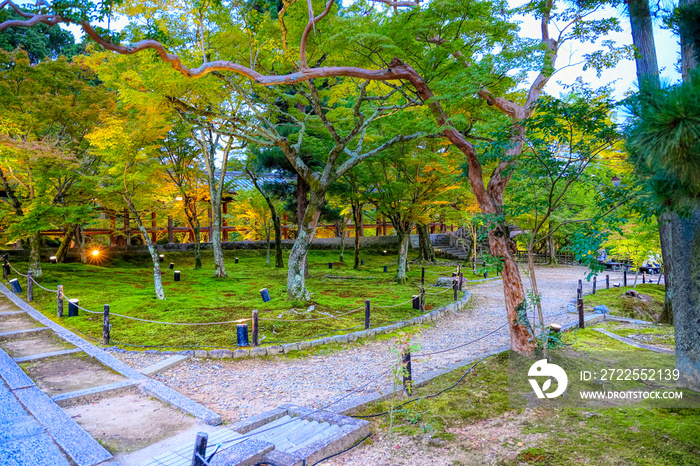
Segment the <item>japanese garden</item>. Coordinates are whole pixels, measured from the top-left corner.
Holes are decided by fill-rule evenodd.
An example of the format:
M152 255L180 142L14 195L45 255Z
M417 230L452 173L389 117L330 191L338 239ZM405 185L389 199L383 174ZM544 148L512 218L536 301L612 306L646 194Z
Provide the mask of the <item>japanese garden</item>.
M0 465L235 465L700 464L700 3L630 1L364 0L197 0L146 2L127 0L0 1L0 231L3 278L0 291Z

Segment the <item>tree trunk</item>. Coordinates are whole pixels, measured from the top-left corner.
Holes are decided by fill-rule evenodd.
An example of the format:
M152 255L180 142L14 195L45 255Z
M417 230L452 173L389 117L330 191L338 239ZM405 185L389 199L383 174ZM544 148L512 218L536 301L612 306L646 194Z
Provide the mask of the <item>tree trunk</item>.
M29 239L30 247L29 263L28 270L32 272L34 277L39 277L43 274L41 266L41 258L40 254L41 250L41 238L39 232L32 234Z
M195 253L195 269L198 270L202 269L201 249L201 245L200 228L199 220L197 218L193 231L194 231Z
M270 259L271 241L271 237L269 229L269 227L267 227L265 231L266 235L266 266L270 267Z
M153 265L154 286L156 298L160 300L165 300L164 289L163 290L159 256L154 245L151 241L149 233L142 223L140 215L131 201L126 195L123 195L129 209L132 213L136 222L141 235L152 259Z
M698 56L697 52L694 48L694 38L689 36L685 29L687 27L681 18L680 30L681 30L680 36L682 72L684 82L690 78L689 72L698 67ZM679 7L682 19L684 16L683 11L685 6L687 7L698 2L698 0L679 0Z
M416 227L419 237L419 250L418 261L424 261L434 263L435 261L435 251L433 247L427 225L418 223Z
M670 296L671 294L669 279L668 274L668 269L666 261L669 257L668 245L670 244L669 228L666 221L665 216L669 214L663 214L657 218L660 237L660 241L662 256L662 262L665 290L665 296L662 311L659 317L659 323L673 325L674 321L673 316L673 308Z
M221 238L222 213L221 206L221 199L213 185L210 184L211 209L212 215L212 219L210 231L210 240L212 243L212 247L215 264L215 277L220 278L227 277L224 260Z
M545 329L545 323L541 303L539 297L540 297L537 284L534 261L533 246L531 242L528 245L528 267L530 278L532 293L536 300L533 307L536 307L541 327L541 340L545 358L547 355L547 349L548 351ZM533 334L536 334L536 325L533 318L532 326L533 324ZM533 317L534 315L534 308L533 310Z
M640 86L644 84L652 85L657 88L660 87L659 73L654 40L652 22L648 0L629 0L628 5L630 17L630 21L633 43L637 51L636 58L636 64L637 76Z
M281 240L282 242L281 220L273 209L272 221L273 220L275 240L275 268L284 268L282 246Z
M341 227L339 224L339 229L341 241L340 262L342 263L346 262L344 260L344 253L345 245L344 241L345 235L345 226L344 219Z
M397 283L402 284L406 283L407 278L406 274L408 269L408 253L410 238L410 234L415 224L410 223L406 224L405 222L392 222L397 234L399 241L399 250L397 268Z
M309 186L301 175L297 175L297 190L296 194L297 200L297 222L299 235L301 233L302 225L304 221L306 211L308 206L309 200L308 201ZM308 264L306 253L304 253L303 264L304 277L309 277Z
M309 293L305 286L307 255L314 235L320 207L323 199L311 193L311 200L307 203L305 211L300 223L298 225L298 233L297 238L293 246L288 259L287 292L288 299L306 301L310 299Z
M558 262L556 256L556 247L553 234L549 234L547 241L548 246L550 255L550 265L556 265ZM555 226L550 220L549 225L549 232L551 233Z
M69 224L63 237L56 253L56 263L64 263L70 244L73 240L74 236L77 226Z
M355 227L355 241L354 260L354 264L353 269L358 270L360 266L360 234L362 218L362 213L361 206L353 205L352 209L353 211L353 220Z
M700 207L695 207L690 217L684 219L676 214L663 214L669 242L667 248L668 253L664 263L669 281L674 286L666 288L667 295L671 301L674 315L676 366L680 374L679 385L700 392L700 335L698 331L700 316Z
M82 226L77 226L75 234L75 239L80 255L80 260L82 264L87 264L87 255L85 249L85 236L82 230Z
M527 315L527 305L520 275L517 264L510 251L506 234L507 228L503 225L499 225L494 229L488 232L488 236L491 254L503 262L503 282L505 303L511 338L511 349L521 354L528 355L532 354L536 344L532 328Z

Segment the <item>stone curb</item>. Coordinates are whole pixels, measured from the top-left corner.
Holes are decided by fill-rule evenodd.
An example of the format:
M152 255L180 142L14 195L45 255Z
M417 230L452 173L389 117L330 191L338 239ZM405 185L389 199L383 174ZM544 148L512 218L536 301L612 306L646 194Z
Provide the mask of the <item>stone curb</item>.
M363 338L371 338L381 334L386 334L407 326L421 324L432 321L436 321L447 314L462 311L470 299L471 295L469 291L462 291L463 297L458 301L447 305L443 307L412 318L407 320L398 322L387 326L377 327L345 334L313 340L267 346L261 346L249 348L242 348L231 351L226 349L183 351L177 353L198 358L235 358L258 357L284 354L326 344L349 344ZM139 353L138 351L118 350L120 352L130 352Z

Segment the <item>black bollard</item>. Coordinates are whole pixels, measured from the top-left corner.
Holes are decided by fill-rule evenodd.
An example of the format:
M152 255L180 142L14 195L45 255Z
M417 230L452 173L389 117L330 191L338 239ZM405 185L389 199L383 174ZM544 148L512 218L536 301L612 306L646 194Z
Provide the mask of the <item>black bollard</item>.
M626 267L623 271L623 286L626 287L627 287L627 271Z
M414 310L419 310L420 308L420 296L418 295L413 295L412 298L412 306Z
M271 299L269 292L267 288L264 288L260 290L261 295L264 302L268 302L272 300Z
M237 324L237 346L249 346L248 335L248 327L247 323Z
M383 269L383 270L385 273L388 272L388 266L384 266Z
M328 263L328 268L331 269L333 268L333 263L331 262Z
M606 275L606 289L609 289L610 287L610 279L609 275Z
M238 264L239 263L239 259L237 256L234 261L235 264Z
M159 255L159 261L160 263L164 262L164 255L160 254L162 255Z
M180 271L176 271L178 270L174 271L174 280L175 282L179 282L180 280Z
M9 283L13 292L17 293L21 293L22 291L21 286L18 280L19 279L14 278L9 281Z
M172 261L169 265L169 269L173 270L174 269L174 265L175 265Z
M77 305L79 305L79 300L77 299L69 299L68 302L69 303L68 308L68 317L71 317L78 316L78 309Z
M362 265L363 267L364 263L364 259L361 259L360 261L360 265Z

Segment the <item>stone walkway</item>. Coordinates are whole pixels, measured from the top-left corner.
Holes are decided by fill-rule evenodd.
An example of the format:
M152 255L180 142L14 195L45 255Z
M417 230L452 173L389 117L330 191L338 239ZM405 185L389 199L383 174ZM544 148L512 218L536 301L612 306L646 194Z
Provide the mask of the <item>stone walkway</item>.
M381 341L375 340L351 345L338 351L324 350L314 356L302 357L274 357L262 359L228 360L193 359L175 368L159 374L156 379L210 408L229 421L235 421L255 415L284 403L290 403L317 408L348 394L357 387L373 381L357 393L353 393L349 398L365 395L386 388L390 382L388 376L381 376L397 359L391 348L393 339ZM418 331L411 341L421 347L417 354L443 350L478 338L493 331L505 323L504 301L501 280L470 285L473 300L466 311L443 319ZM584 279L586 272L584 267L541 267L537 269L538 283L543 297L542 301L547 322L576 320L563 314L569 302L575 298L578 279ZM509 342L508 327L460 349L413 360L413 372L415 377L454 366L505 345ZM164 357L156 354L123 353L114 355L132 366L146 366ZM584 281L584 292L588 292L592 284ZM529 284L529 279L523 275L524 284Z

